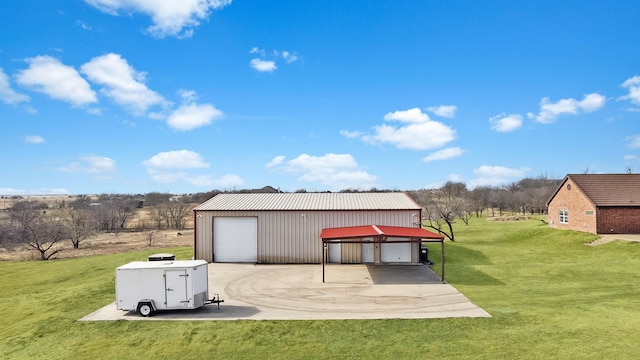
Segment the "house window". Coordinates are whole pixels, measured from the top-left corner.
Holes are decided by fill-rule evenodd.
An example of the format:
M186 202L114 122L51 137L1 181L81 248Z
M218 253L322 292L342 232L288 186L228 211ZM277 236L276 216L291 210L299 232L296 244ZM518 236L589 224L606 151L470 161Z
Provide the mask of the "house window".
M559 212L559 222L562 224L568 224L568 210L566 209L560 209Z

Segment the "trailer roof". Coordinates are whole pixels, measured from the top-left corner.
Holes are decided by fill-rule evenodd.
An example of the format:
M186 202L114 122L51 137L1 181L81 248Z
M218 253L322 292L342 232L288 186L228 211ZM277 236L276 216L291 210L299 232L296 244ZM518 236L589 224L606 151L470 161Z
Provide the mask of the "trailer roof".
M121 266L117 268L117 270L134 269L149 269L172 268L183 268L187 267L191 268L204 265L208 263L204 260L169 260L167 261L135 261Z

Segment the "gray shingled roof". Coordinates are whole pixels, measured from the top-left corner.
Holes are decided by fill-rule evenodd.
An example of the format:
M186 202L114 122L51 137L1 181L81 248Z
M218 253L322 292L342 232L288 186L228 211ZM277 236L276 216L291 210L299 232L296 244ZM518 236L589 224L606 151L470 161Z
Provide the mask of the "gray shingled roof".
M640 206L640 174L570 174L565 178L571 178L578 187L594 202L596 206ZM567 181L563 181L563 184Z
M219 194L198 206L194 210L201 210L246 211L258 210L263 211L286 210L420 210L421 208L406 193L395 192L393 193L242 193L238 194L228 193Z

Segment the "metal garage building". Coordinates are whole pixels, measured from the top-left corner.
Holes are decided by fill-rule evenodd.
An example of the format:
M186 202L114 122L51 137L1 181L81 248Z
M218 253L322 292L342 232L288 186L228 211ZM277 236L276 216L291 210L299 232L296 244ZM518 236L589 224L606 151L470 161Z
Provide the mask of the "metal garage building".
M421 209L407 194L396 192L392 193L260 193L218 194L194 209L195 228L194 243L194 258L214 262L283 263L322 263L324 254L329 262L344 263L419 263L420 243L405 239L387 243L332 243L324 250L320 235L323 229L367 225L420 227Z

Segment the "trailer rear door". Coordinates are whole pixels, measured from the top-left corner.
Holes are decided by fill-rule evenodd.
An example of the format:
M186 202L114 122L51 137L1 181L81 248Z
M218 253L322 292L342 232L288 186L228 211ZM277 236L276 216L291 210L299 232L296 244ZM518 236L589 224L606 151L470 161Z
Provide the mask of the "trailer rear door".
M189 299L187 289L187 283L188 275L186 270L165 270L165 288L166 304L167 308L176 308L187 307L189 304Z

